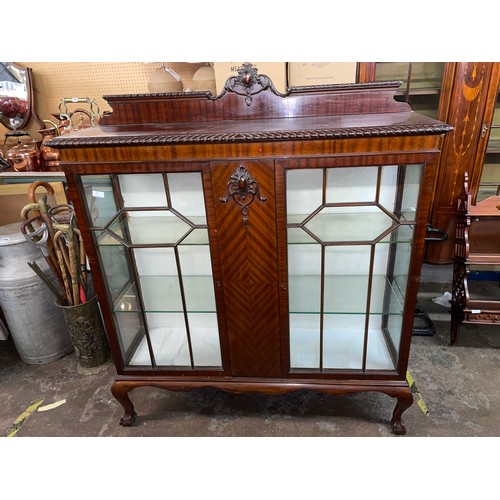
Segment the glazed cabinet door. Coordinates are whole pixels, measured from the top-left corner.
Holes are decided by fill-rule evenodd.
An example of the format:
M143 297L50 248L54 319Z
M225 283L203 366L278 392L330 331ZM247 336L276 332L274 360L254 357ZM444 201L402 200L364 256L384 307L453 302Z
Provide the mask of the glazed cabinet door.
M177 171L168 172L130 173L79 176L80 188L86 209L88 224L94 243L119 346L122 368L131 370L222 370L222 360L211 249L202 171Z
M282 309L289 311L282 319L282 330L288 346L288 368L291 373L302 372L325 374L335 371L361 375L376 371L396 371L402 354L407 355L410 327L406 302L409 296L409 308L414 307L414 286L408 296L408 284L413 258L418 258L418 254L412 254L415 244L417 212L424 169L423 163L401 165L369 164L337 168L335 160L324 160L318 168L302 168L295 161L283 162L278 171L280 191L285 201L280 218L285 229L280 234L280 243L286 258L281 263L280 272L283 281L287 283L287 290L283 292ZM423 245L422 240L418 246L421 256Z

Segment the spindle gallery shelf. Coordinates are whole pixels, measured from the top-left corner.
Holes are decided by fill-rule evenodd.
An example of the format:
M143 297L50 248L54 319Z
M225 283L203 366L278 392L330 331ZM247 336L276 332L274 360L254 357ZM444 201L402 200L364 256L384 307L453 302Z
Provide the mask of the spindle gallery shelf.
M455 253L453 269L452 295L451 304L451 321L450 344L454 344L458 342L460 331L462 324L478 323L483 324L500 324L500 284L497 279L495 283L487 283L471 279L472 271L488 271L500 267L500 196L492 196L473 204L471 194L469 190L469 177L467 171L464 176L464 186L458 202Z

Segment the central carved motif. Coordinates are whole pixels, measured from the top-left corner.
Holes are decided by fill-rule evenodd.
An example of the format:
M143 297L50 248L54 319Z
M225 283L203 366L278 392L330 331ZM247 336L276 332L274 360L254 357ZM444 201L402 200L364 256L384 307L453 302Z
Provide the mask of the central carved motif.
M275 88L268 75L258 74L258 69L250 63L244 63L238 70L238 76L230 77L226 82L224 90L240 95L245 96L245 101L248 107L252 102L252 96L257 94L265 90L270 89L277 95L282 95Z
M245 166L240 165L231 176L226 189L226 196L219 199L222 203L226 203L230 198L241 207L241 212L243 216L243 220L245 225L247 224L249 211L249 207L257 197L260 201L264 202L268 199L261 195L259 183L252 177Z

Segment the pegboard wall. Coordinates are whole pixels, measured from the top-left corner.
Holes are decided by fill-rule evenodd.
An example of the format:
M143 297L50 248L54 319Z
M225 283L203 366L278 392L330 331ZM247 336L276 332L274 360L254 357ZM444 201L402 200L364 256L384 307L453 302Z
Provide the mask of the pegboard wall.
M59 112L60 99L77 97L94 99L97 103L101 114L105 111L111 111L110 105L102 98L103 95L144 93L148 92L148 82L151 75L162 63L156 62L98 62L94 63L84 62L18 62L23 66L32 68L32 72L36 112L41 120L56 120L51 114ZM170 62L164 64L178 73L185 87L190 85L193 75L202 63L182 63ZM40 127L36 120L31 120L29 130L37 140L36 132ZM3 144L3 134L8 130L0 125L0 135Z

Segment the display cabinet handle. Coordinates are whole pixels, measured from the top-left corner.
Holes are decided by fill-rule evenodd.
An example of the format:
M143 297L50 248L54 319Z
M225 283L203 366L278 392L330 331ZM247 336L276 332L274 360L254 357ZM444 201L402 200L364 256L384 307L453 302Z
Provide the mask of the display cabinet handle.
M441 236L427 236L425 237L425 241L444 241L448 239L448 235L445 231L438 229L434 228L429 224L427 224L426 233L427 234L436 234Z

